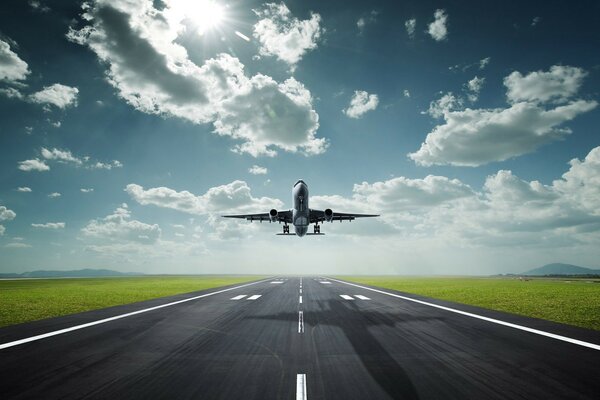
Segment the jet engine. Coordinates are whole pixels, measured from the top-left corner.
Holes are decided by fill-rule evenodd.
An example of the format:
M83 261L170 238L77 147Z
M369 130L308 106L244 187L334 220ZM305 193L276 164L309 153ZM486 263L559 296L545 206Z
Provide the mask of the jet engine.
M325 219L327 222L331 222L332 221L333 213L332 209L329 209L329 208L324 211L324 215Z
M271 209L269 213L270 221L272 222L276 222L277 220L278 215L278 211L275 209Z

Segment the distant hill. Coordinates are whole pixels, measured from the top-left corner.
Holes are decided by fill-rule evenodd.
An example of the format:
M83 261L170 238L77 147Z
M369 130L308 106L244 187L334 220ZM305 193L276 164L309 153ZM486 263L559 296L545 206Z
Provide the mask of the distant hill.
M98 277L121 276L127 276L144 275L140 273L131 273L133 272L124 273L117 271L105 269L81 269L79 270L62 271L50 270L40 270L22 273L21 274L13 273L0 273L0 278L40 278L81 277Z
M600 270L587 268L569 264L559 263L551 263L553 264L548 264L541 267L535 268L525 272L521 275L535 276L556 275L600 275Z

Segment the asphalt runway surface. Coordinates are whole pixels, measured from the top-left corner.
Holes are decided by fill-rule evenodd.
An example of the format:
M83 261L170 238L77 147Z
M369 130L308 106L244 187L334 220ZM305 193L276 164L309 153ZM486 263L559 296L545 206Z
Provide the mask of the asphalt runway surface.
M386 290L375 291L330 279L314 277L282 277L245 285L214 289L7 327L0 329L0 399L414 399L600 399L600 332L589 330Z

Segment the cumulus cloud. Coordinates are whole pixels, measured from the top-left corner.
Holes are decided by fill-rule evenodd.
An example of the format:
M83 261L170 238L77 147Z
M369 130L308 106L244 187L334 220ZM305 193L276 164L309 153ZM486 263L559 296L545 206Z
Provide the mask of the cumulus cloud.
M56 198L61 197L61 193L55 192L48 194L48 197L51 198Z
M266 56L274 56L290 65L293 68L309 50L315 49L323 31L320 25L321 18L319 14L311 13L310 19L306 20L300 20L292 15L287 6L283 3L267 3L260 9L253 11L260 19L254 26L253 36L260 42L259 54ZM363 19L363 28L365 22Z
M548 72L542 71L535 71L523 76L520 72L516 71L504 78L504 84L507 88L507 97L509 102L514 103L522 101L537 102L541 103L552 101L559 103L567 101L577 93L582 83L583 79L587 76L587 72L580 68L567 66L553 65Z
M444 123L435 127L427 136L419 150L407 155L418 164L425 166L438 165L477 166L496 161L501 161L532 152L543 145L563 138L571 132L570 128L560 126L581 114L594 109L597 105L597 101L569 100L576 92L580 84L579 79L586 75L575 71L566 72L566 75L580 77L576 79L558 79L561 83L557 84L556 75L564 76L564 69L552 67L549 73L533 73L524 77L518 73L512 73L505 80L511 105L507 108L485 109L462 109L463 101L450 93L431 103L427 113L436 118L444 118ZM483 78L476 77L467 84L469 100L474 100L483 83ZM567 104L549 106L541 103L559 98Z
M434 14L434 21L428 25L428 31L427 31L432 38L437 41L441 41L446 39L448 34L447 25L448 17L444 9L437 9Z
M195 215L205 215L210 213L233 212L255 212L262 209L266 212L272 208L280 209L284 205L280 200L266 197L257 198L252 196L250 187L243 181L235 181L228 184L211 188L204 195L196 195L188 191L178 191L165 187L161 187L146 189L136 184L130 184L124 189L134 200L143 205L154 205L160 207L172 209Z
M28 5L35 11L43 13L47 13L48 12L52 10L46 5L40 1L38 0L29 0Z
M159 240L162 232L158 224L148 224L132 219L130 211L127 204L124 203L111 214L101 219L95 219L90 221L81 231L85 237L99 239L111 242L125 243L130 242L141 244L152 244Z
M378 95L374 94L370 94L365 91L359 91L355 91L353 96L347 109L343 110L346 115L351 118L359 118L369 111L376 109L379 103Z
M49 222L47 223L32 223L31 226L35 228L46 229L50 229L54 230L59 229L63 229L67 226L65 222Z
M246 75L243 64L236 58L224 53L205 61L201 67L189 59L187 50L176 40L186 29L185 13L175 12L170 2L161 10L155 8L150 0L139 1L135 6L125 0L109 1L97 0L86 8L82 17L86 25L79 30L71 29L67 35L70 40L89 47L107 67L108 82L117 89L120 96L137 110L147 113L182 118L198 124L212 123L217 134L231 137L242 142L234 150L255 155L276 155L275 148L308 154L320 154L327 146L326 140L314 137L319 126L317 113L313 110L311 94L301 83L292 78L280 83L268 76L258 74L251 77ZM183 7L188 3L176 3Z
M248 171L250 174L257 175L264 175L268 173L268 169L267 168L256 165L253 165L252 167L248 169Z
M29 96L29 100L34 103L52 105L58 108L63 109L74 106L77 106L77 99L79 91L76 87L71 87L57 83L52 85L44 87L43 89Z
M414 38L415 34L416 24L416 19L412 18L413 19L406 20L404 24L408 35L411 39Z
M472 102L476 102L479 98L479 94L485 82L485 78L480 77L476 76L467 82L466 88L468 93L467 94L468 99Z
M32 189L28 187L18 187L17 190L19 192L32 192Z
M0 38L0 81L3 81L7 83L14 83L26 79L30 72L28 64L19 57L11 48L10 44ZM13 93L20 93L12 88ZM4 89L9 91L12 89Z
M18 169L24 171L28 172L33 171L46 171L50 170L50 167L44 161L37 158L36 159L26 160L19 162L19 164Z
M40 153L43 159L42 160L38 159L27 160L19 162L19 169L25 171L46 171L50 169L47 162L57 162L63 164L68 164L89 169L101 169L110 170L114 168L120 168L124 165L120 161L116 160L106 163L97 161L93 161L90 157L86 156L81 157L73 155L71 151L67 149L49 148L42 147Z
M0 206L0 221L7 221L12 220L16 217L16 213L5 206Z
M83 193L90 193L94 191L94 188L82 188L79 190Z
M372 10L369 14L368 16L364 16L359 18L356 23L357 27L359 30L359 34L363 34L365 27L369 24L376 22L379 12L375 10Z
M560 128L561 124L574 118L578 115L591 110L597 106L597 102L580 100L569 104L546 110L534 104L524 102L515 104L506 109L467 109L463 111L442 111L446 123L437 126L428 135L418 151L408 155L419 165L427 166L436 165L477 166L495 161L502 161L531 152L543 145L560 139L572 132L567 128Z
M479 69L483 70L484 69L485 69L490 62L491 61L491 57L487 57L482 59L479 61Z

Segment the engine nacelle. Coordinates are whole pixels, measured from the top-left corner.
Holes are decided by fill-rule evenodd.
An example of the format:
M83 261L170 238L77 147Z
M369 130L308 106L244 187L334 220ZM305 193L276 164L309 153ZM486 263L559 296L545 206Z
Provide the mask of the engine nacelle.
M277 219L278 215L278 211L275 209L271 209L269 213L270 220L271 222L275 222L279 219Z
M331 222L333 216L333 212L331 208L330 210L329 208L324 211L324 215L325 219L327 222Z

